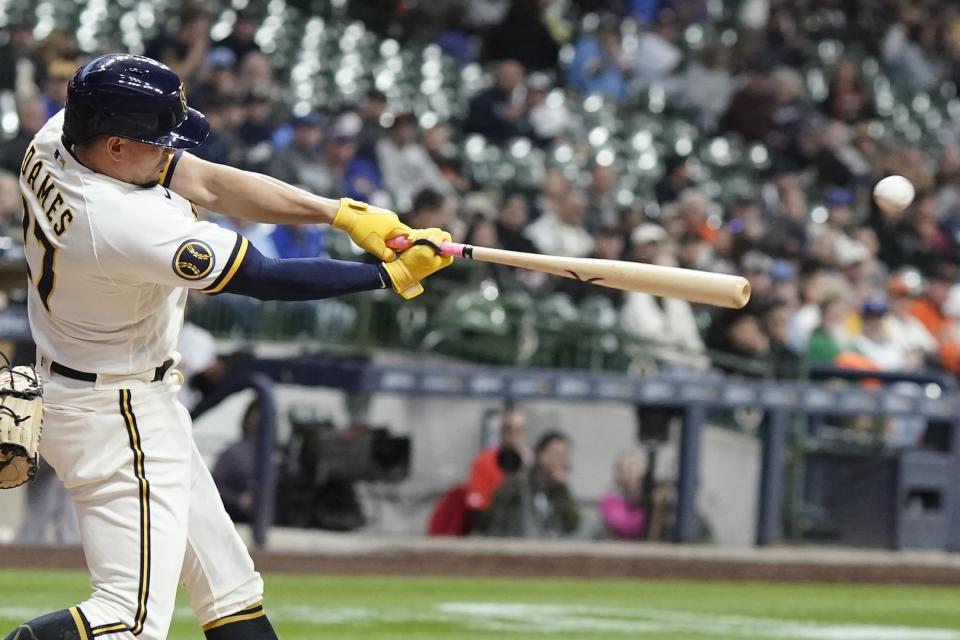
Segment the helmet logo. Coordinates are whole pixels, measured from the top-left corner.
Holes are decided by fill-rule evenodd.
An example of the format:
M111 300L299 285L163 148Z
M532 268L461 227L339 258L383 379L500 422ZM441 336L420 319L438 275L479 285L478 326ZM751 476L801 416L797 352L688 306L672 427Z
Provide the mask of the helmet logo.
M183 83L181 82L179 89L179 97L182 109L185 114L187 110L187 100Z

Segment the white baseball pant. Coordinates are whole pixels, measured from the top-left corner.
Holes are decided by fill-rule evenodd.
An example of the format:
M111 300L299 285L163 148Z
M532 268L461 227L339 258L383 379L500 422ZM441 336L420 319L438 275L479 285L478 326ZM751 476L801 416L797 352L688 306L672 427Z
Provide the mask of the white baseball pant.
M181 378L178 371L169 371L162 382L150 382L153 371L137 376L99 376L96 383L74 381L39 367L46 384L44 394L45 417L40 453L56 471L75 503L93 594L78 606L90 624L95 638L165 640L173 614L178 583L187 589L191 606L201 626L226 622L262 600L263 583L244 544L227 515L212 478L193 442L190 415L177 399Z

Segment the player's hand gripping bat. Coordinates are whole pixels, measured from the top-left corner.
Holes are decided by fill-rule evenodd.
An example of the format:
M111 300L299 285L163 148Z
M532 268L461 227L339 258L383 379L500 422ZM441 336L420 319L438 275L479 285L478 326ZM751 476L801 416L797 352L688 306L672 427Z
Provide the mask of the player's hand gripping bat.
M470 259L539 271L596 285L701 303L736 309L744 307L750 299L751 285L744 277L696 270L614 260L588 258L576 258L534 254L445 242L441 247L440 255ZM411 244L405 236L390 238L386 243L388 247L400 251L407 249Z

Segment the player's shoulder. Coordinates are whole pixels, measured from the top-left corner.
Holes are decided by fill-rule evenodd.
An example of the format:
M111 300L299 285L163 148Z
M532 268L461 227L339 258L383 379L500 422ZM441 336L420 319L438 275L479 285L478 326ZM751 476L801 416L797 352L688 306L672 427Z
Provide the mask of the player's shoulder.
M86 196L92 210L96 213L107 213L137 217L143 215L147 215L156 211L174 211L176 207L171 199L164 198L160 190L124 183L99 174L89 174L85 176Z
M96 183L96 195L102 198L108 208L116 206L123 207L122 213L134 216L152 216L156 214L168 216L179 217L186 215L192 217L190 202L169 189L159 184L148 187L124 182L99 174L91 174Z
M144 188L133 185L109 184L97 181L90 186L86 197L89 216L97 233L102 236L147 237L167 233L183 226L194 224L196 219L189 202L162 187Z

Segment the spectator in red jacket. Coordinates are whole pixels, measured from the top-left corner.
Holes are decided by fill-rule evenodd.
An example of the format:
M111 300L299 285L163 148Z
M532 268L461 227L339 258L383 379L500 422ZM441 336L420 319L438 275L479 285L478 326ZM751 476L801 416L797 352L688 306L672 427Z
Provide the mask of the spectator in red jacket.
M525 412L518 408L512 407L505 410L502 417L500 432L500 442L495 446L487 448L476 456L472 464L468 480L467 501L468 508L475 513L488 509L493 495L504 479L504 471L498 462L498 456L502 449L510 449L519 454L522 460L530 460L530 450L525 438L526 416Z

